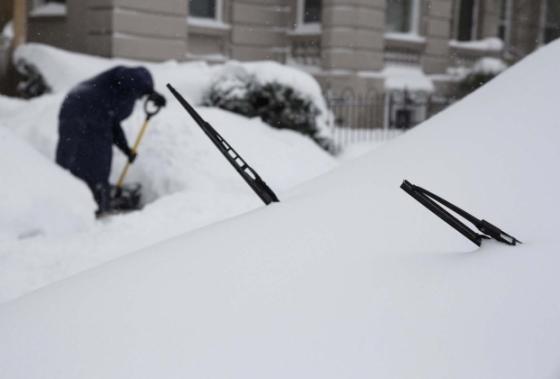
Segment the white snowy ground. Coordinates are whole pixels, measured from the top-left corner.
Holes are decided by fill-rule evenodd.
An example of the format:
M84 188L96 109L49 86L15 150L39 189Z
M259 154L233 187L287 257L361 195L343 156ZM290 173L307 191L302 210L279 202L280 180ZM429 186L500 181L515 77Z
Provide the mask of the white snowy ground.
M89 191L82 183L53 164L57 138L57 116L64 95L72 85L119 62L70 53L39 45L29 45L18 52L38 64L56 93L28 101L23 101L0 96L0 143L3 156L0 165L0 174L4 184L0 190L0 303L13 299L33 290L118 257L191 230L246 212L262 204L186 113L164 89L169 105L151 123L140 149L139 157L130 171L129 182L142 182L147 205L142 211L95 222L93 218L94 204ZM297 184L330 170L336 165L336 161L309 139L291 131L273 129L256 119L252 120L216 109L200 108L201 113L242 155L280 196ZM242 65L231 64L219 70L202 64L163 63L150 65L159 88L167 78L193 100L199 102L205 86L209 87L216 71L239 70L247 66L263 80L271 80L275 77L288 82L294 78L306 84L303 88L312 98L318 86L312 79L304 74L269 63ZM144 115L139 104L133 115L124 124L131 144L143 121ZM124 164L124 157L116 150L112 174L114 183Z
M0 368L8 378L54 377L59 378L375 378L557 378L560 374L560 260L558 244L560 189L558 176L560 121L556 114L560 41L537 52L471 96L406 135L365 156L284 195L283 202L158 244L0 307ZM525 242L516 248L490 242L478 249L398 189L403 177L424 186L500 226Z

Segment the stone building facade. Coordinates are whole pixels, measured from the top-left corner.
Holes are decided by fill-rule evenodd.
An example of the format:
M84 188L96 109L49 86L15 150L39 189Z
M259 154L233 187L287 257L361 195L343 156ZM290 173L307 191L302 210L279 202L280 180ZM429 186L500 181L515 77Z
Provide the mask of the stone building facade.
M328 92L340 93L349 88L354 93L386 96L391 92L424 92L424 97L452 92L455 70L469 68L486 56L512 63L544 44L560 36L560 1L556 0L157 0L30 0L29 40L89 54L156 61L169 59L220 62L228 59L247 60L273 60L295 66L314 75ZM384 120L374 121L386 126L391 112L382 112ZM420 110L415 117L425 117L426 110Z

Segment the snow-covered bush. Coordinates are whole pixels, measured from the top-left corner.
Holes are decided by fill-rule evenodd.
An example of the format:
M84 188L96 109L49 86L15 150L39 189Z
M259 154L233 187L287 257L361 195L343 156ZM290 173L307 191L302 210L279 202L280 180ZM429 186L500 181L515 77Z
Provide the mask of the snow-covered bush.
M306 96L291 85L277 81L260 82L256 76L241 68L234 70L225 70L212 84L204 97L203 104L212 107L216 107L249 117L259 117L270 126L280 129L288 129L296 131L310 137L324 149L332 153L335 152L334 143L326 136L322 135L317 119L321 111L310 96Z
M318 132L315 119L319 111L310 100L304 97L292 88L278 83L269 83L264 85L255 87L255 91L250 92L250 102L254 104L258 114L264 122L274 127L281 129L292 129L300 132L313 138Z
M495 78L496 75L491 73L475 73L477 72L466 75L459 83L458 86L458 98L462 98L473 92Z
M238 70L222 77L213 83L203 99L203 104L206 105L216 107L249 117L257 117L257 110L254 105L250 100L250 93L255 91L254 87L259 87L255 77L242 70Z
M469 70L463 74L461 79L458 84L458 97L461 98L466 96L486 84L508 68L508 67L501 59L485 57L487 58L482 58Z

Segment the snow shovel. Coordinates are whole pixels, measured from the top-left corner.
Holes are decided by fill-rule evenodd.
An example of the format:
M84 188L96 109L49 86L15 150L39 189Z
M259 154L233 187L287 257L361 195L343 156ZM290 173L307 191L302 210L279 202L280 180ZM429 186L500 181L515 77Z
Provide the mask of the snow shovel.
M138 184L131 186L125 186L124 182L131 164L128 160L123 169L115 187L111 202L112 202L111 208L117 210L126 210L137 209L140 201L140 185ZM154 116L159 112L161 108L157 107L153 110L149 109L150 100L147 98L144 104L144 109L146 116L145 120L137 136L134 144L131 150L134 154L138 154L138 149L148 127L149 122L153 116Z

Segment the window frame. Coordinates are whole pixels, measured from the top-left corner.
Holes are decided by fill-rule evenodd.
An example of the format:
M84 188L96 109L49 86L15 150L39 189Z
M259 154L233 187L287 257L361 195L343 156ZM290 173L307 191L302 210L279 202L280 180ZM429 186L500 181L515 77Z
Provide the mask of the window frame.
M409 23L410 26L409 31L404 32L402 31L389 31L387 28L387 20L385 20L385 30L386 34L393 35L409 35L420 36L420 24L421 12L420 5L422 0L409 0L411 3L411 9Z
M504 31L503 41L506 46L509 46L511 42L512 23L513 11L513 0L500 0L505 2L505 14L502 14L502 8L500 8L500 13L498 23L498 35L500 38L500 31L502 27Z
M321 21L317 22L305 22L304 18L305 12L305 2L308 0L297 0L296 29L301 30L317 31L318 32L320 31L322 22ZM323 9L323 5L321 3L321 14Z
M544 45L552 41L545 41L546 35L546 31L549 26L553 25L560 28L560 19L557 24L549 24L547 15L548 11L549 0L543 0L541 3L541 10L539 26L539 41L540 45Z
M470 39L466 40L459 40L461 9L462 1L466 0L460 0L456 3L457 5L455 16L455 20L454 35L455 40L462 42L475 41L479 39L479 25L480 7L481 3L480 0L473 0L472 17L472 22L470 34Z
M210 17L196 16L191 14L190 9L190 4L191 0L188 0L189 8L189 13L188 18L191 19L198 20L202 20L218 22L222 22L223 20L223 0L215 0L215 13L214 17Z

